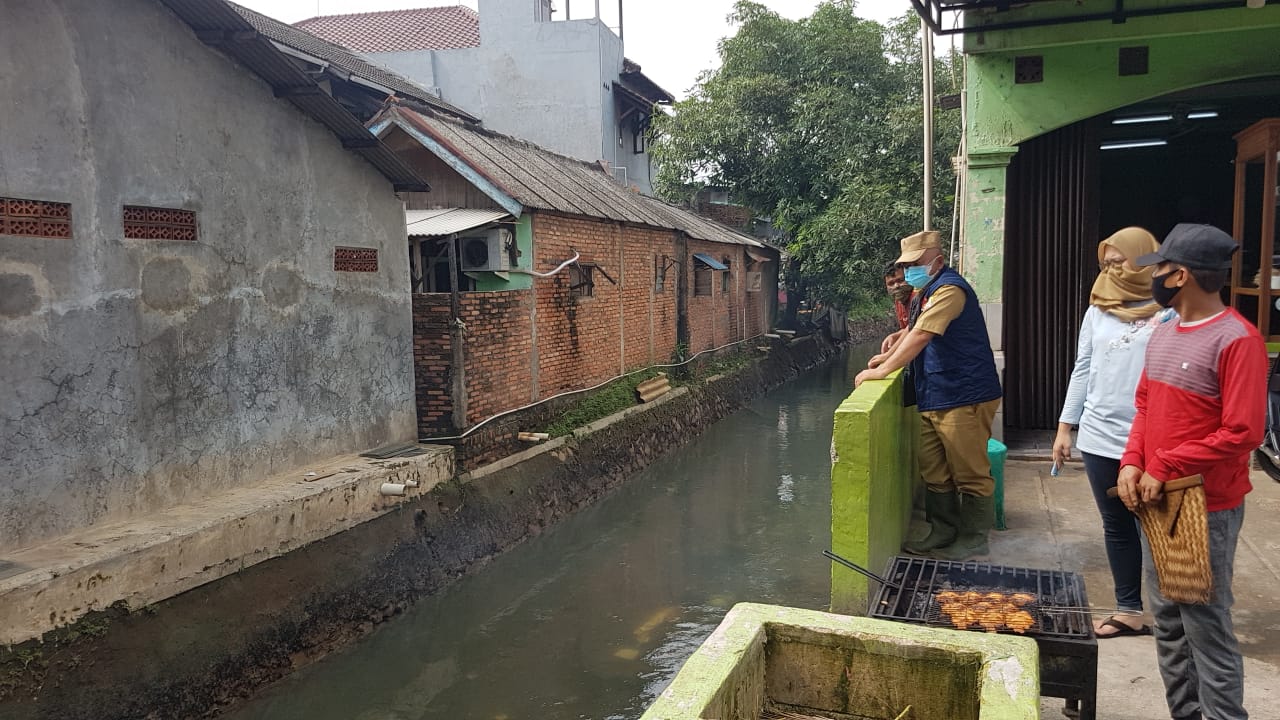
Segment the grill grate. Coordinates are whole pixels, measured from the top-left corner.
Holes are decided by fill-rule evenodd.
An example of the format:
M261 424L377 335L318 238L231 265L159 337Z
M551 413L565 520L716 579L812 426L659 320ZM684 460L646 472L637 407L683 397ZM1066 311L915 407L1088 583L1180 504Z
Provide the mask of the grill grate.
M871 615L877 618L910 623L954 627L949 619L939 611L936 594L945 590L1014 593L1027 593L1035 598L1025 606L1036 621L1023 635L1035 639L1040 655L1041 695L1066 698L1066 712L1080 720L1096 720L1097 642L1094 636L1083 579L1076 573L1002 566L971 562L964 563L900 556L890 561L885 579L897 586L883 585L873 603ZM984 631L980 626L968 631Z
M951 619L942 610L936 594L945 591L968 592L1024 593L1034 596L1023 608L1032 616L1034 623L1025 632L1027 636L1087 640L1092 638L1091 616L1075 609L1087 606L1083 582L1077 574L1060 571L1010 567L983 563L941 561L928 558L897 557L891 563L886 578L901 588L883 586L872 610L873 617L922 624L954 627ZM1007 626L1000 626L998 632L1016 632ZM1063 613L1057 608L1073 608ZM976 626L969 629L981 631L981 627Z

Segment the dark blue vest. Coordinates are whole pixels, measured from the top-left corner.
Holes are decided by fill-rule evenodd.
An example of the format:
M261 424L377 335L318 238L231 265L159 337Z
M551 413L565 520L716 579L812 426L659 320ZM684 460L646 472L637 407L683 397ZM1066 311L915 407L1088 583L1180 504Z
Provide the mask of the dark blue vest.
M980 403L1000 398L1002 392L985 323L975 292L963 277L949 267L945 267L920 293L921 307L936 290L952 284L965 292L966 300L961 314L950 323L944 333L932 339L912 362L911 367L918 409L922 411L945 409ZM918 310L910 320L913 327Z

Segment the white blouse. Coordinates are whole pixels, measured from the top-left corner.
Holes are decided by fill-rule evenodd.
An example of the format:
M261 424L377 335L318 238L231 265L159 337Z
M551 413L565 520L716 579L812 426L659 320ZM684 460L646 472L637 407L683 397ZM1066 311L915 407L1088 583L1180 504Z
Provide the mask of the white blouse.
M1079 451L1114 459L1122 456L1135 413L1134 395L1144 367L1147 344L1155 326L1176 318L1173 310L1164 310L1147 319L1131 322L1125 322L1091 305L1084 316L1079 335L1077 355L1059 422L1079 426L1076 446Z

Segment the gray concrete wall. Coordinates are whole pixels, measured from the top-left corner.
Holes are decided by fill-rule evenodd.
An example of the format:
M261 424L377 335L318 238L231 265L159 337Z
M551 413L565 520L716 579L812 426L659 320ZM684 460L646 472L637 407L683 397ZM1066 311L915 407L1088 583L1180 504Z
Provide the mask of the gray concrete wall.
M249 72L196 40L190 28L155 0L8 0L0 28L0 97L5 98L0 139L0 196L72 203L72 240L0 236L0 449L0 553L91 524L135 517L341 453L415 437L411 318L402 208L387 180ZM198 242L125 240L121 224L122 203L194 209L200 221ZM335 273L331 267L335 244L379 248L378 273Z

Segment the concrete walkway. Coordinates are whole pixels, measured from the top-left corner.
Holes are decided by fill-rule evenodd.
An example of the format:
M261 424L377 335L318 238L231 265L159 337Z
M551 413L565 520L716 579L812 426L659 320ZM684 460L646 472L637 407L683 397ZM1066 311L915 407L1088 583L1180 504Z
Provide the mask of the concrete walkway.
M274 476L138 519L93 526L37 545L9 551L0 560L0 644L13 646L74 622L91 611L104 610L122 600L135 611L393 511L454 476L453 448L419 445L419 455L380 460L349 454ZM383 495L380 488L386 482L402 484L402 495Z
M1083 572L1091 605L1102 608L1114 606L1112 585L1104 549L1100 519L1081 464L1071 462L1057 478L1049 476L1049 462L1010 461L1005 468L1006 531L992 533L992 563ZM1254 491L1248 496L1245 523L1236 559L1234 622L1246 658L1246 705L1254 720L1280 720L1280 574L1280 485L1257 471L1253 475ZM1149 720L1168 717L1152 637L1130 637L1099 640L1098 720ZM1047 697L1042 702L1042 718L1061 718L1062 700Z

